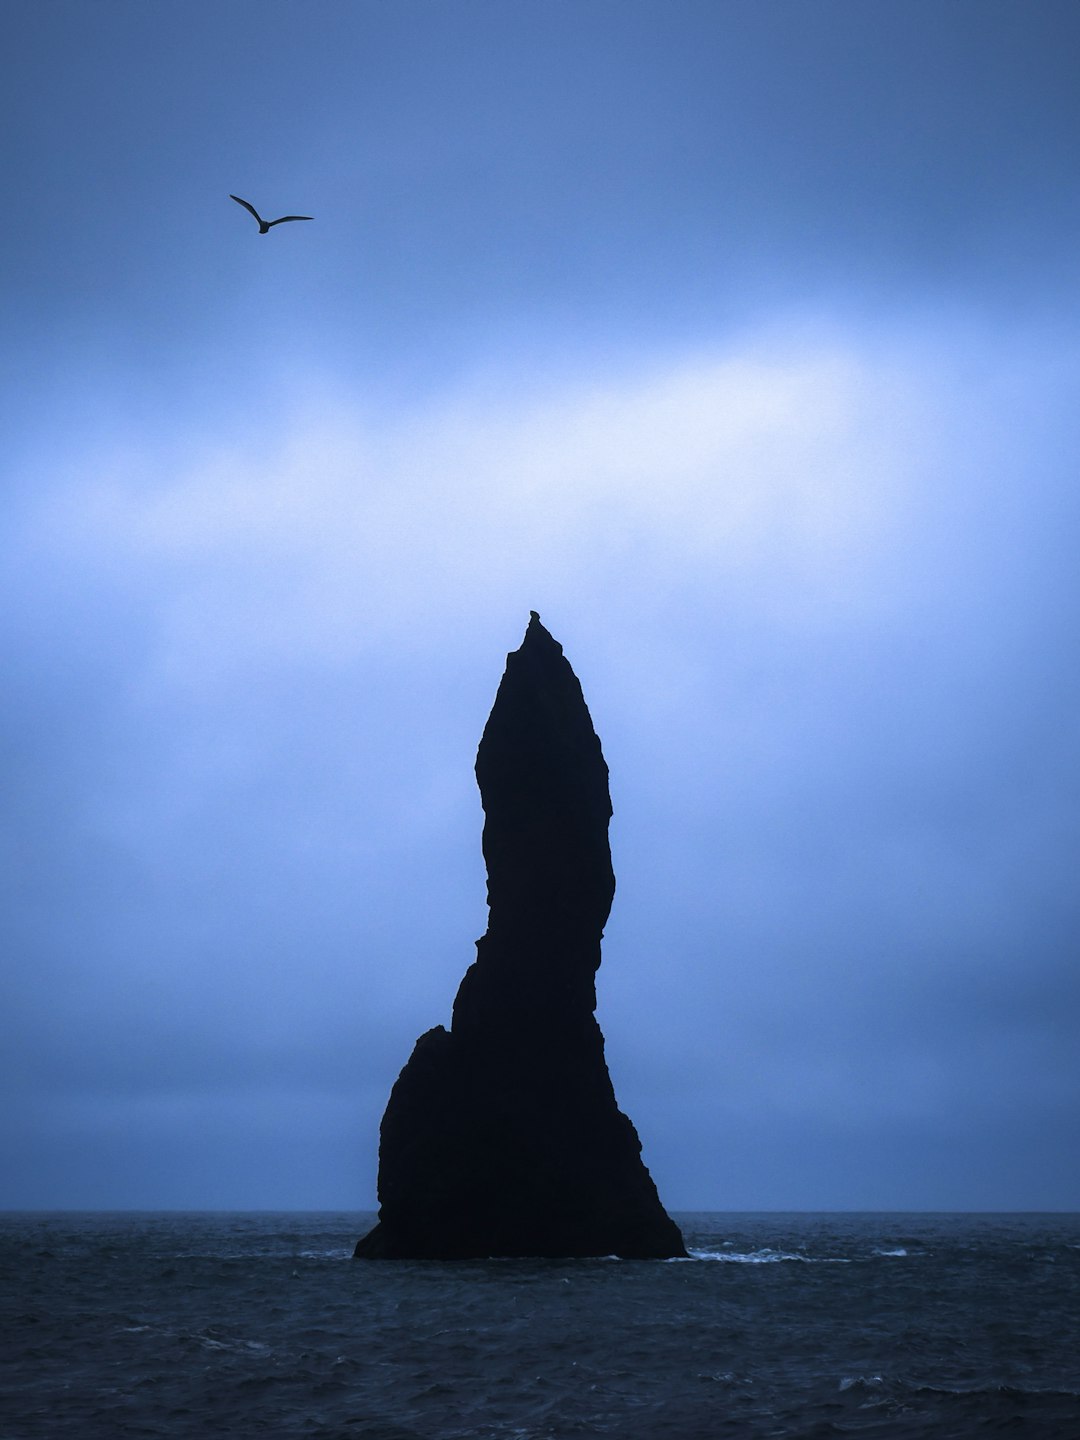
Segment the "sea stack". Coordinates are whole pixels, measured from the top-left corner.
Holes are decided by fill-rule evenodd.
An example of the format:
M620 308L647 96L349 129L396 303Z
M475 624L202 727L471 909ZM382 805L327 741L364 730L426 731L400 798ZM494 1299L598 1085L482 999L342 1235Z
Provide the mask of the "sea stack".
M381 1128L379 1167L380 1223L355 1246L357 1258L586 1257L668 1258L686 1255L681 1234L660 1203L633 1125L617 1106L596 1018L595 972L615 886L607 835L611 811L607 767L578 681L558 644L533 612L521 648L511 654L478 750L476 772L484 810L483 849L488 875L489 924L455 998L451 1030L438 1026L421 1036L392 1090Z

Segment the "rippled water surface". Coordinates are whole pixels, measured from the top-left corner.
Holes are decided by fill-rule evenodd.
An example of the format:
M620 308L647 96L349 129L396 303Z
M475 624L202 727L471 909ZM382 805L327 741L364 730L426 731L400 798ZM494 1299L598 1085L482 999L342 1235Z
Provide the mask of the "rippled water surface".
M952 1437L1014 1435L1066 1440L1080 1438L1080 1216L1007 1216L704 1214L678 1216L693 1257L685 1261L353 1262L351 1248L375 1217L352 1214L182 1214L0 1215L3 1344L0 1350L0 1440L46 1437L355 1437L359 1440L551 1440L583 1436L704 1440L710 1437Z

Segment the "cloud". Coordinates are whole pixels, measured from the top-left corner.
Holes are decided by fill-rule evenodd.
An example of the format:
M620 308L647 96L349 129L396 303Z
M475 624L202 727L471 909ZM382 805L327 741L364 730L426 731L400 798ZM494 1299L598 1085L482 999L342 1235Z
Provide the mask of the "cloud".
M76 476L41 518L42 532L68 562L73 553L131 577L157 607L161 663L205 675L238 654L344 658L436 620L436 633L520 598L529 587L554 601L613 585L633 593L667 578L673 562L698 574L715 570L767 590L770 574L833 601L863 556L901 520L898 466L917 396L898 391L895 377L875 375L857 353L826 343L784 353L754 340L735 353L682 357L615 381L589 374L551 394L464 388L392 423L324 412L280 428L272 420L256 452L209 441L198 461L177 467L166 453L145 452Z
M780 1136L791 1126L929 1125L950 1114L984 1135L1006 1055L1018 1114L1058 1096L1066 1058L1043 1021L1076 1007L1061 960L1076 914L1064 856L1074 850L1078 768L1068 720L1077 697L1071 653L1075 345L1059 338L958 327L955 321L883 329L776 323L709 351L664 355L616 371L586 364L540 383L481 369L446 393L392 412L353 411L337 391L253 427L239 410L236 435L148 434L68 465L9 505L7 768L17 782L6 828L11 951L9 1072L24 1093L97 1095L115 1118L128 1102L195 1107L206 1093L274 1099L282 1084L356 1099L372 1162L382 1097L417 1033L442 1019L484 920L479 807L469 767L507 649L518 645L529 607L541 610L581 676L612 771L617 893L600 980L602 1019L624 1108L672 1130L649 1141L694 1204L695 1126L666 1110Z

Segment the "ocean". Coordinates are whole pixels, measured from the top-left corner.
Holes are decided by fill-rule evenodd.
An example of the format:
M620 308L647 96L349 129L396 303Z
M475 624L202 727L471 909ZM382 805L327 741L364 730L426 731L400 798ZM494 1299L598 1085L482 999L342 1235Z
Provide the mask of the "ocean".
M692 1258L674 1261L507 1261L429 1263L353 1261L351 1249L375 1217L357 1213L45 1213L0 1214L2 1341L0 1349L0 1440L253 1437L371 1440L558 1440L591 1436L627 1440L776 1440L780 1437L1080 1437L1080 1215L708 1213L678 1215Z

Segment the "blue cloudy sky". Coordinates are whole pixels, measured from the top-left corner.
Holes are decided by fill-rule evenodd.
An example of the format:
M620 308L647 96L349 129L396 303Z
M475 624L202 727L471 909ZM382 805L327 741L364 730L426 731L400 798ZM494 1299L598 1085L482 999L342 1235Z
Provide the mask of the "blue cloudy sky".
M1075 1208L1080 1205L1079 842L1080 10L1072 0L327 0L9 1L3 7L0 418L2 905L0 1205L25 1207L361 1207L374 1204L377 1130L389 1088L419 1032L443 1021L486 918L474 752L505 661L536 607L579 673L612 771L617 892L599 979L599 1013L616 1087L669 1208ZM261 237L230 191L270 214L314 215Z

